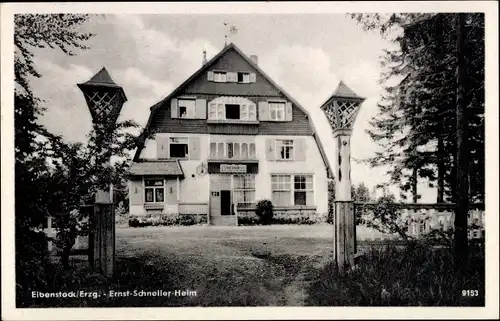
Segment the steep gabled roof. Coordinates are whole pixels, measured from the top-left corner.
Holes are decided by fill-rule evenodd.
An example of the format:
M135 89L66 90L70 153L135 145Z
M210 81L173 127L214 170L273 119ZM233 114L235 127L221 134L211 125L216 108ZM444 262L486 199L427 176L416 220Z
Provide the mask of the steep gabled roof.
M313 132L313 136L318 146L322 158L327 169L328 174L333 178L333 171L329 166L324 148L318 136L315 128L308 111L291 96L287 93L275 82L251 59L242 52L234 43L231 43L226 46L216 55L206 63L179 86L175 89L165 98L151 107L150 108L151 112L139 145L133 160L137 161L145 142L148 129L150 126L156 109L164 104L174 97L188 85L193 80L205 72L223 55L230 50L234 50L262 76L266 80L270 83L282 94L299 109L306 114Z

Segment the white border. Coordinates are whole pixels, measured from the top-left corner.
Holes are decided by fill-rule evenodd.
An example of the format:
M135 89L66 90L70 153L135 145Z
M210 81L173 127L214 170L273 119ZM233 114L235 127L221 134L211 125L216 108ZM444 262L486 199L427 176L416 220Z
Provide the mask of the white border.
M208 319L274 319L279 318L300 319L355 319L360 318L381 319L404 318L498 318L498 124L498 7L494 1L384 2L297 2L221 3L217 2L203 3L93 3L17 3L1 4L1 126L2 238L2 320L26 320L141 319ZM486 177L486 212L491 214L485 219L488 226L487 240L486 307L482 308L392 308L363 308L353 307L319 308L120 308L91 308L15 309L14 280L14 194L13 183L14 179L13 126L13 13L27 13L76 12L118 14L131 13L135 14L162 13L214 14L221 13L231 14L308 13L383 12L426 12L484 12L486 16L486 128L487 132Z

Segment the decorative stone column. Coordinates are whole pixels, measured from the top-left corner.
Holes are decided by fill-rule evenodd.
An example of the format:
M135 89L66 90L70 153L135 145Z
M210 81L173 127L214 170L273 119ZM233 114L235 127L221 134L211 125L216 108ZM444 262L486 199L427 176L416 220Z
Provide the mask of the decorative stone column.
M335 158L330 161L330 165L333 170L335 183L335 197L333 222L334 228L334 253L335 261L339 270L342 271L347 266L353 266L354 262L356 226L355 221L354 204L351 193L351 171L350 148L350 141L353 125L361 105L365 99L357 95L341 81L333 94L321 107L325 114L333 131Z
M122 108L127 99L122 87L116 84L111 78L107 70L103 68L88 81L77 85L84 94L87 105L92 117L93 125L97 132L101 137L103 142L97 159L96 166L111 166L110 139L112 132L109 125L115 124ZM100 177L101 183L105 187L96 192L95 199L94 209L90 216L89 243L89 263L93 269L107 277L113 277L115 264L115 211L113 201L113 188L111 183L109 177Z

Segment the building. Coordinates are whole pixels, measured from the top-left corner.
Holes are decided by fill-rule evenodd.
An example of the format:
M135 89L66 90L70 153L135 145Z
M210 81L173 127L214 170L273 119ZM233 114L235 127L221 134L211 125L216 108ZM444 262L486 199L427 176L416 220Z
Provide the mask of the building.
M201 216L214 225L237 225L237 215L253 216L256 202L263 199L272 200L276 215L325 215L328 211L327 181L332 175L321 143L306 110L271 79L259 68L257 56L247 57L235 44L228 44L209 62L204 55L202 67L164 99L151 107L151 113L130 168L129 194L130 198L130 215L139 217L196 215Z

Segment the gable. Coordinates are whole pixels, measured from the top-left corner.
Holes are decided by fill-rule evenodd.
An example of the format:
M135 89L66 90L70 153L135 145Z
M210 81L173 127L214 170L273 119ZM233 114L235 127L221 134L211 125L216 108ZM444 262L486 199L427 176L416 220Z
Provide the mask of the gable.
M205 71L200 73L199 75L187 83L180 92L180 94L206 94L233 95L256 96L277 96L282 97L280 91L270 82L257 71L253 66L231 47L223 54L212 62L210 62L208 66L204 66ZM256 75L255 82L248 83L226 82L216 82L208 80L208 71L242 72L253 73Z

